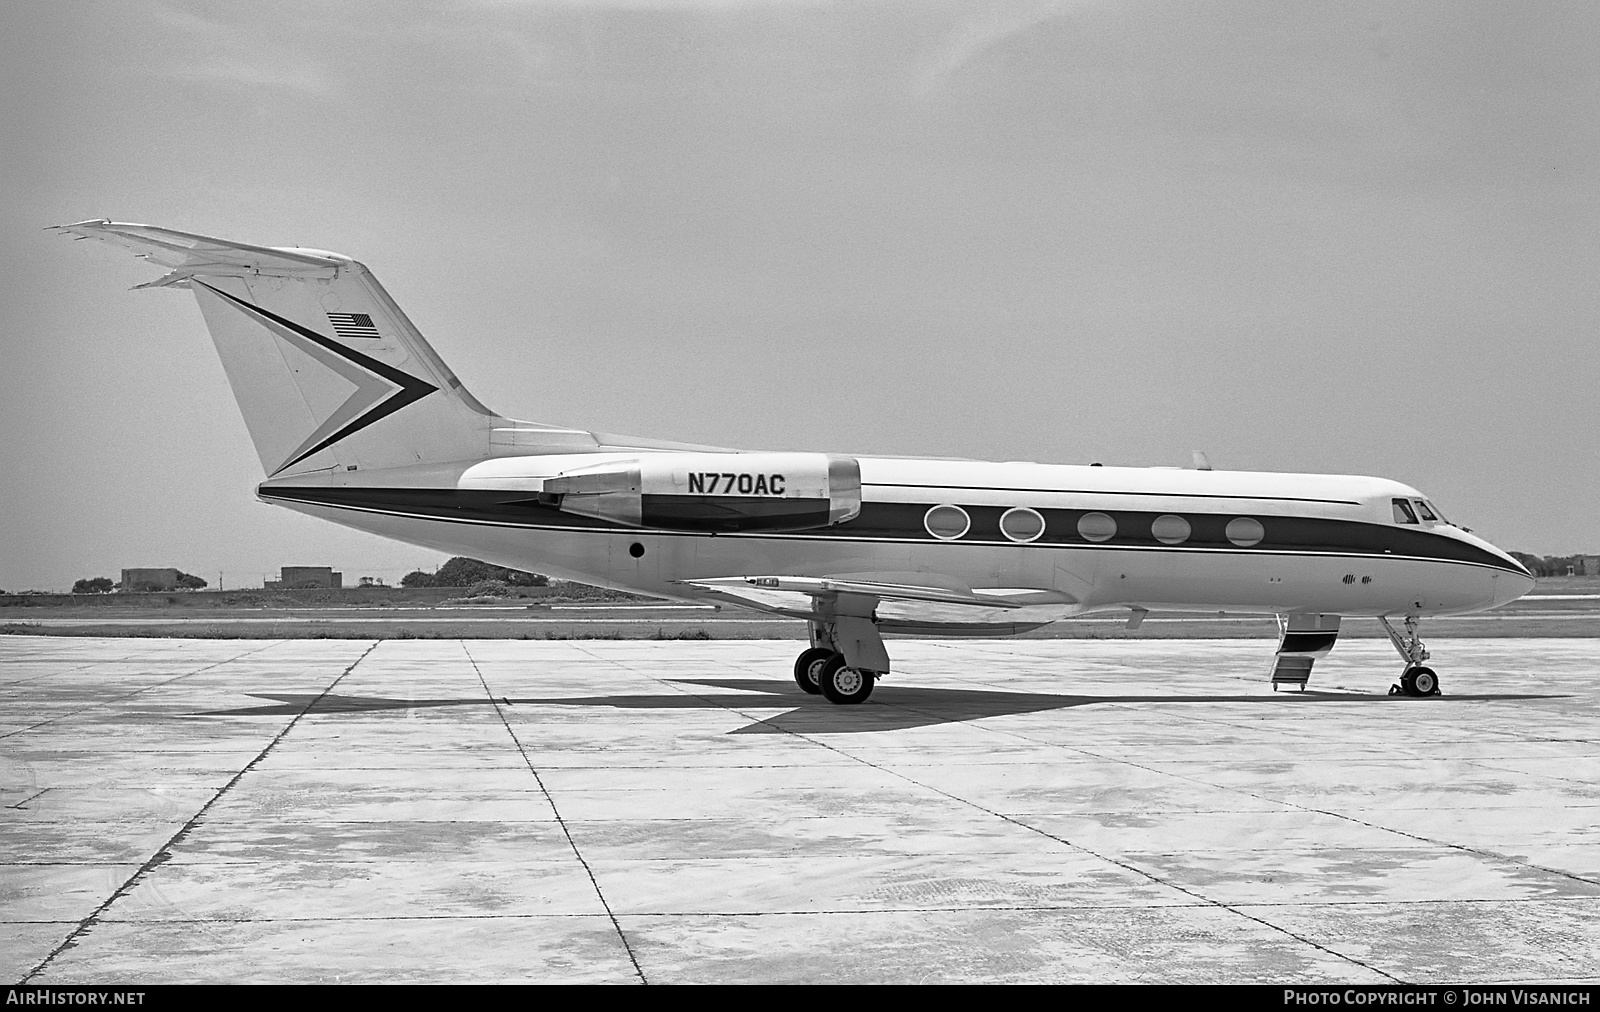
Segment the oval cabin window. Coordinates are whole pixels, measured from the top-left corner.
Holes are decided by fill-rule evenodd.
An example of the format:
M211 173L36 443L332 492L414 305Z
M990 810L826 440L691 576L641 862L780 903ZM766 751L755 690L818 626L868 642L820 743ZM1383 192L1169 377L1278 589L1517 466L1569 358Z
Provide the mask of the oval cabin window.
M1090 542L1103 542L1109 540L1117 534L1117 522L1109 515L1099 512L1092 512L1083 515L1077 525L1080 535Z
M1156 518L1152 523L1152 536L1157 540L1165 544L1172 545L1180 544L1188 540L1192 532L1191 524L1183 518L1175 515L1163 515Z
M1032 542L1041 536L1045 529L1045 521L1039 513L1029 508L1013 508L1006 511L1000 519L1000 529L1005 536L1012 541L1021 543Z
M1262 524L1253 518L1241 517L1230 521L1225 528L1225 534L1229 541L1238 546L1245 547L1254 546L1262 541L1265 533Z
M970 519L966 511L957 506L945 504L932 507L925 516L925 527L932 536L941 540L954 540L964 535L970 527Z

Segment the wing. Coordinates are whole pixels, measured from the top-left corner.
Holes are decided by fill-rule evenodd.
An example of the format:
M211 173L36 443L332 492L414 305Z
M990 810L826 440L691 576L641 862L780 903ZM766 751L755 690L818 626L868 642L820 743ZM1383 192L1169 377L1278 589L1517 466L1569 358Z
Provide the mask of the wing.
M1026 631L1083 611L1079 603L1065 593L1025 588L986 588L973 590L928 574L884 574L876 576L739 576L678 581L720 599L773 614L810 620L820 615L843 611L872 614L882 632L960 635L988 635Z

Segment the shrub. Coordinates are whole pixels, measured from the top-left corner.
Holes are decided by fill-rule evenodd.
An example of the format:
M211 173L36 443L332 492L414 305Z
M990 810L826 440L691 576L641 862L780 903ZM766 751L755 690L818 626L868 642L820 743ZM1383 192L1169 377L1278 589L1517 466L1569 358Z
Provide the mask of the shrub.
M549 580L541 575L491 565L478 560L461 557L452 557L431 576L432 583L427 585L447 587L469 587L485 581L498 581L510 586L546 586Z

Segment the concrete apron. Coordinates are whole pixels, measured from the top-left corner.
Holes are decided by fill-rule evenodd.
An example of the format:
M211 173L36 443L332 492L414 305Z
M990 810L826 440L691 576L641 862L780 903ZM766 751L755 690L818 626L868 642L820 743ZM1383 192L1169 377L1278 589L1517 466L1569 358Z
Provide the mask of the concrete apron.
M1399 667L1386 642L1340 642L1303 694L1270 692L1264 641L893 641L894 671L864 706L836 707L796 689L788 670L800 645L788 642L214 641L3 637L0 648L0 974L31 983L229 981L1594 981L1600 973L1600 711L1592 640L1441 640L1431 643L1445 696L1419 700L1384 696Z

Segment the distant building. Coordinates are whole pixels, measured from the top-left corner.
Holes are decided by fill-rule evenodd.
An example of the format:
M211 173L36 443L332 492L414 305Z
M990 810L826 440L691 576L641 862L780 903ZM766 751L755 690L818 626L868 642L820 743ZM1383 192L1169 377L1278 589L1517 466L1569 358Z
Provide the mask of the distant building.
M327 589L340 589L342 585L342 573L334 571L329 567L297 566L286 566L281 568L279 581L264 581L264 589L275 590L308 588Z
M1587 576L1600 576L1600 555L1586 555L1577 557L1578 568L1579 574Z
M125 592L136 591L163 591L176 589L181 573L177 568L135 568L122 570L121 590Z

